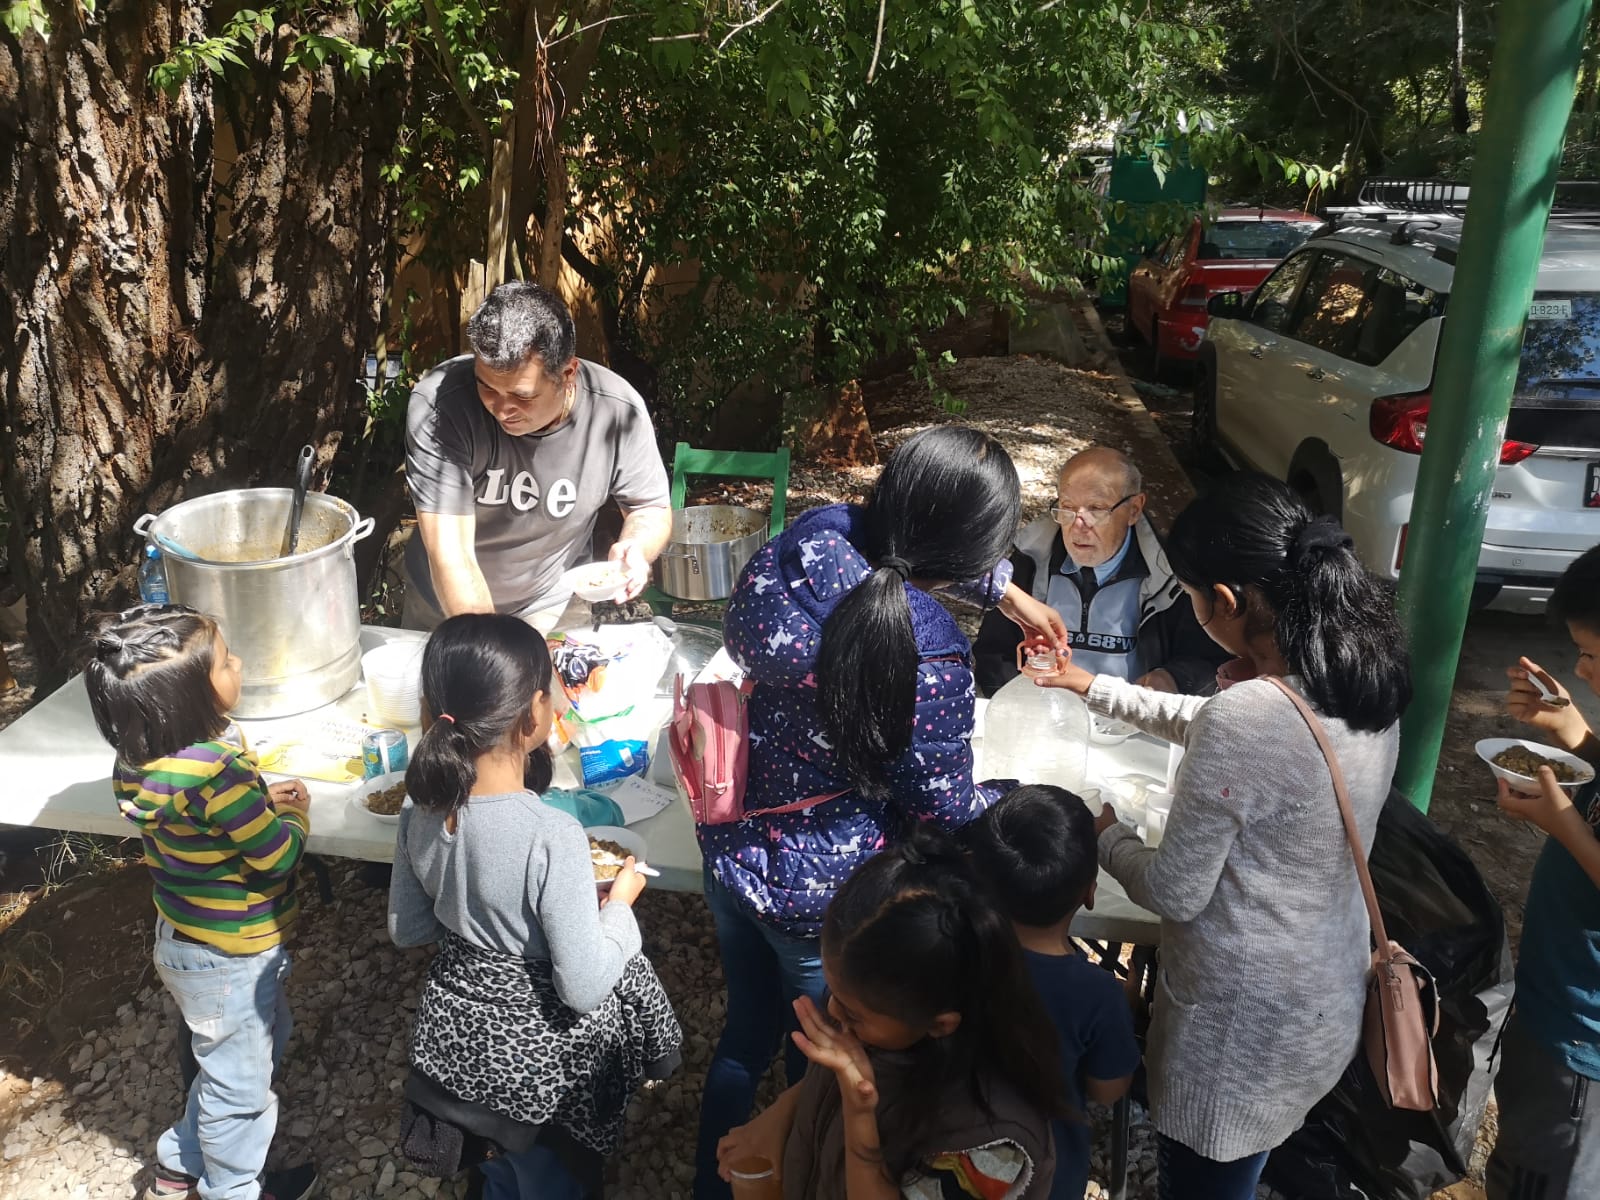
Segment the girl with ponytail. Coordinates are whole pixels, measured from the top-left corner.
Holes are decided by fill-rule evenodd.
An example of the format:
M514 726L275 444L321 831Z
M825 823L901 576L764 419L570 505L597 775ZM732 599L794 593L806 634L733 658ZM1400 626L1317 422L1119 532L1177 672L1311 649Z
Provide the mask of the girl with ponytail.
M506 1130L520 1131L526 1146L551 1126L564 1135L544 1169L574 1177L585 1193L598 1190L604 1157L616 1149L630 1092L645 1078L661 1078L676 1065L681 1034L664 991L641 951L640 931L631 908L645 885L630 857L598 905L588 838L575 818L539 799L552 777L547 743L553 722L552 662L543 636L515 616L466 613L443 622L429 639L421 664L424 728L406 774L407 799L400 813L388 922L391 937L400 947L440 943L417 1010L406 1093L408 1107L509 1147ZM569 1195L551 1182L551 1194Z
M1020 485L1014 465L999 442L974 429L941 426L914 435L891 455L866 503L813 509L752 557L733 592L724 621L724 643L755 686L749 700L749 766L742 822L699 827L709 905L716 924L729 996L726 1023L706 1079L696 1157L696 1199L720 1200L730 1194L717 1172L716 1145L722 1134L749 1118L758 1084L794 1023L790 1003L799 996L821 997L823 986L817 939L830 901L844 880L915 820L926 820L950 832L977 817L999 794L973 780L971 748L974 706L970 643L932 592L943 589L984 606L997 606L1032 636L1067 645L1060 617L1011 583L1008 553L1020 515ZM804 1058L791 1046L787 1063L791 1083L804 1072Z
M794 1002L801 1027L793 1039L812 1064L806 1076L756 1119L725 1137L717 1150L724 1173L752 1155L780 1164L785 1197L827 1200L881 1196L1004 1195L1021 1199L1048 1196L1055 1166L1048 1121L1066 1113L1054 1031L1032 985L1010 923L982 892L950 837L926 824L914 827L904 842L869 861L840 889L826 915L821 950L830 993L823 1011L805 996Z
M1162 965L1147 1052L1151 1113L1159 1135L1160 1200L1231 1200L1252 1197L1269 1151L1285 1140L1337 1081L1358 1050L1370 957L1368 920L1327 762L1299 710L1264 676L1278 676L1314 708L1344 776L1364 847L1370 847L1396 764L1399 718L1411 696L1408 656L1390 588L1358 561L1350 537L1330 518L1314 515L1284 483L1257 474L1229 476L1180 514L1166 543L1169 560L1207 634L1238 657L1219 674L1230 686L1211 699L1161 694L1072 667L1044 684L1077 690L1094 710L1185 746L1160 847L1148 848L1106 807L1097 822L1101 862L1134 901L1162 916Z

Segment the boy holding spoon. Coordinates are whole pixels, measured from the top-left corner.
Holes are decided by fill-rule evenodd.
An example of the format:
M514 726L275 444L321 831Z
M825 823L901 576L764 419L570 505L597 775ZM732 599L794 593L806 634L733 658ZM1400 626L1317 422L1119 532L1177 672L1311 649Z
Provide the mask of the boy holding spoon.
M1510 816L1533 823L1549 835L1530 879L1516 979L1516 1007L1502 1035L1502 1060L1495 1084L1500 1111L1500 1133L1486 1170L1488 1200L1600 1196L1600 1113L1588 1110L1589 1092L1600 1103L1600 939L1600 842L1594 829L1600 822L1600 789L1592 782L1572 795L1561 787L1549 767L1540 767L1538 793L1521 795L1499 780L1499 806ZM1559 681L1525 656L1509 670L1508 712L1558 745L1592 763L1600 764L1600 741ZM1600 546L1578 558L1559 581L1550 599L1551 613L1565 624L1578 652L1575 674L1600 695Z

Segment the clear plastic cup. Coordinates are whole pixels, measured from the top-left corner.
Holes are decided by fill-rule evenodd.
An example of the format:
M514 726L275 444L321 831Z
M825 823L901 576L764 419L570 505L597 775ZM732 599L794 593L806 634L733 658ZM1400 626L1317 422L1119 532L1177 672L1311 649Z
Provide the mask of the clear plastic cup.
M764 1157L752 1156L735 1161L730 1167L731 1187L735 1200L782 1200L783 1190L775 1165Z

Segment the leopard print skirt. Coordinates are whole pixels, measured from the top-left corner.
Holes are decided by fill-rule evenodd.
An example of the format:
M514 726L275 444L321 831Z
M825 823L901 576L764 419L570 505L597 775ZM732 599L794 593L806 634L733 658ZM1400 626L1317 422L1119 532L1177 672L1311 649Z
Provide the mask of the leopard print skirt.
M415 1018L411 1064L462 1100L478 1103L519 1122L558 1125L589 1150L609 1156L620 1143L628 1100L645 1078L662 1078L678 1065L682 1033L665 990L643 954L630 958L616 987L594 1011L580 1014L564 1004L556 994L549 960L520 958L477 947L450 933L432 963Z

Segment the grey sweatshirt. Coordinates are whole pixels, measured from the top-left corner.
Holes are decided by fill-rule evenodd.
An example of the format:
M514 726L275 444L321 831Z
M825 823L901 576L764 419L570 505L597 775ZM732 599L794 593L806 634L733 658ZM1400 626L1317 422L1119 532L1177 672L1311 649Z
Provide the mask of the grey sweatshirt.
M1187 747L1175 780L1173 805L1159 849L1147 849L1132 830L1116 824L1099 838L1100 860L1134 901L1161 916L1161 966L1147 1056L1152 1116L1158 1131L1215 1160L1230 1161L1276 1147L1300 1126L1311 1107L1331 1089L1358 1051L1370 956L1369 924L1327 766L1313 736L1291 702L1266 681L1245 681L1210 699L1169 695L1098 675L1087 696L1092 709ZM1376 734L1352 731L1343 721L1321 718L1343 770L1365 848L1370 846L1398 756L1398 725ZM1301 679L1286 680L1304 695Z
M434 943L448 930L476 946L521 957L549 959L554 967L554 986L562 1001L580 1013L595 1009L620 979L625 963L641 950L641 936L631 907L619 903L598 907L587 835L572 816L546 805L532 792L471 797L458 814L455 834L446 830L442 814L416 807L409 798L401 809L387 923L392 940L401 947Z

